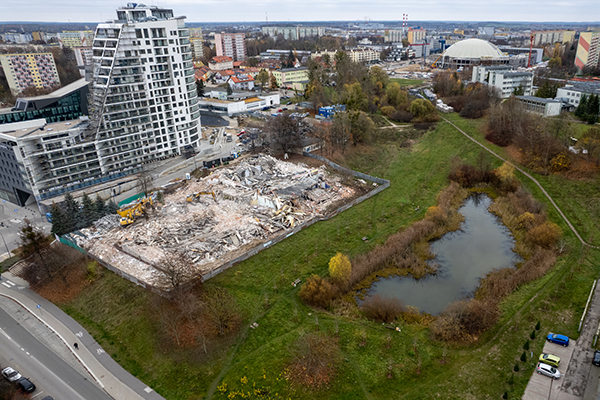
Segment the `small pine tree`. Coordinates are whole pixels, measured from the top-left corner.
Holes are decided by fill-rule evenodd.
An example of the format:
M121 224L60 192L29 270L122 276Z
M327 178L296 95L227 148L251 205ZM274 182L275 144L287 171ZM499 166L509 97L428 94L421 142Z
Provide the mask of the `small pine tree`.
M69 232L67 230L67 225L68 221L62 209L55 203L53 203L50 212L52 216L52 224L51 233L58 235L62 235Z
M511 374L511 375L508 381L509 385L512 385L510 386L514 385L515 377L514 379L514 374Z
M88 227L92 224L95 219L96 210L95 209L94 203L90 197L84 192L82 199L81 222L82 227Z
M518 364L517 362L514 366L513 370L516 372L518 372L520 369Z
M508 399L508 395L507 391L505 391L502 397L504 399Z
M524 345L523 348L525 350L529 350L530 346L530 344L529 340L527 340Z
M539 331L541 327L540 321L539 320L535 326L535 330Z
M78 225L81 221L79 204L73 197L70 193L67 193L64 198L64 210L66 218L66 233L68 233L78 229Z
M533 330L530 336L531 340L533 340L537 337L536 336L535 330Z
M587 109L587 95L583 95L581 98L579 103L575 111L575 116L582 118L585 116Z
M521 356L520 359L522 362L526 362L527 358L526 356L526 352L524 351Z
M95 220L97 220L101 218L105 215L106 211L105 208L105 203L103 199L98 195L97 195L95 200L94 203L95 216Z
M115 200L110 200L106 205L106 214L116 214L116 212L119 208L117 204L113 201Z

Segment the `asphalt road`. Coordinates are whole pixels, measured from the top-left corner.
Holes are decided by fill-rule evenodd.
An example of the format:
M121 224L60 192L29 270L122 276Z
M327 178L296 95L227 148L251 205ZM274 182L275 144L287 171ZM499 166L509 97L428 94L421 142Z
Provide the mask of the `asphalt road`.
M50 350L42 344L20 325L8 314L0 308L0 365L5 366L10 366L16 369L24 376L30 379L37 387L36 391L32 394L32 398L41 398L47 395L63 400L84 400L89 399L108 400L112 399L102 389L76 371Z

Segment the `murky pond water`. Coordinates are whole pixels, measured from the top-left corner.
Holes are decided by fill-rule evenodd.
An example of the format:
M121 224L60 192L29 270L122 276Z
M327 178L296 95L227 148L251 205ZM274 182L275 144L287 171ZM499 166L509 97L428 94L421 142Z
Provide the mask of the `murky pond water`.
M521 258L512 251L514 240L506 226L501 223L500 219L487 210L492 200L485 195L478 194L468 198L459 211L465 218L459 231L447 233L440 239L430 244L431 252L436 256L434 261L441 265L438 274L417 281L406 277L390 277L374 283L367 295L379 294L383 296L392 296L399 299L406 305L414 306L427 313L438 314L451 302L467 297L472 294L478 285L480 279L493 269L514 266Z

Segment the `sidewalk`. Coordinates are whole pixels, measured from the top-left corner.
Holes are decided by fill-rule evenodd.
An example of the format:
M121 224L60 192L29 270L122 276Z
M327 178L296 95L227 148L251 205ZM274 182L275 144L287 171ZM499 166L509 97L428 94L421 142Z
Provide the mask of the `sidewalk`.
M16 301L30 313L56 333L59 337L90 374L94 381L112 397L117 400L163 400L165 399L125 370L111 358L83 327L53 304L28 288L27 282L7 272L2 275L0 286L0 295ZM78 349L73 348L73 343L78 343Z

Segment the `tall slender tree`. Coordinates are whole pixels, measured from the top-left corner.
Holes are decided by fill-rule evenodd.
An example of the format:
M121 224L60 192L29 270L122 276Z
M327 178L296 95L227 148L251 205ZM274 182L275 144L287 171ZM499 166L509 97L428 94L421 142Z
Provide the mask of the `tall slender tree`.
M63 211L60 206L55 203L54 202L51 208L52 222L52 226L51 231L53 234L60 235L67 233L68 219Z
M98 195L97 195L94 201L95 220L97 220L101 218L106 215L106 208L104 200Z
M84 192L82 199L81 220L82 227L88 227L92 224L95 219L95 207L93 202L91 198Z
M80 223L81 220L79 204L73 197L70 193L67 193L64 198L64 209L66 218L66 227L67 233L75 230L79 228Z

